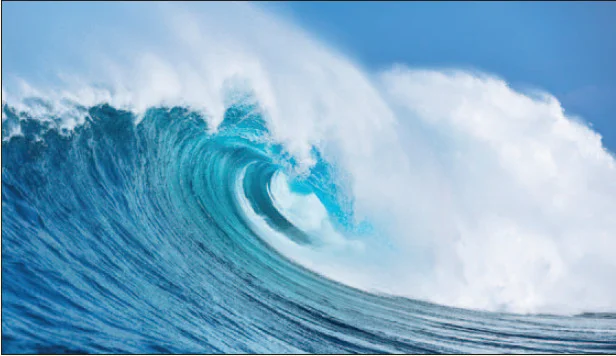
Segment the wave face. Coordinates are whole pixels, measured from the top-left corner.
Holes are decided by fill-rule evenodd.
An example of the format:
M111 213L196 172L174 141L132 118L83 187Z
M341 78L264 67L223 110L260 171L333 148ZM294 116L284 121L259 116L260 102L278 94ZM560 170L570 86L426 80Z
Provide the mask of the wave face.
M615 295L616 161L596 132L564 111L557 99L546 93L520 93L492 75L456 70L424 70L399 65L371 74L293 26L246 4L156 4L106 4L106 15L133 13L131 25L83 26L62 20L71 44L76 33L102 48L82 49L94 59L90 67L69 66L58 84L33 83L31 78L17 78L2 87L2 352L208 353L227 352L407 353L462 352L615 352L616 344ZM66 68L40 53L50 67ZM64 50L62 42L54 40L54 49Z
M136 126L134 113L103 105L83 109L87 115L85 123L66 134L52 125L23 116L5 105L5 130L17 123L22 133L3 143L3 236L3 352L138 353L295 352L337 353L346 352L378 353L389 352L614 352L615 319L596 317L525 316L462 310L401 298L370 294L325 279L281 256L261 235L269 228L299 245L319 245L306 231L293 224L290 212L278 210L273 188L277 175L288 171L292 162L270 138L261 118L248 106L231 107L217 133L209 132L205 120L197 113L182 107L149 109ZM296 179L305 191L325 192L323 169ZM254 216L262 218L260 228Z

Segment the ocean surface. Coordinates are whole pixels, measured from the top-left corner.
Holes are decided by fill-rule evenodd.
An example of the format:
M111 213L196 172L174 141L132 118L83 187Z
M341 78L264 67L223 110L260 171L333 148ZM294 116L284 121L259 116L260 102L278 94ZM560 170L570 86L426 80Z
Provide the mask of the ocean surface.
M257 215L272 229L301 245L316 243L275 208L271 188L273 177L293 165L276 144L269 143L267 129L249 107L230 107L217 133L208 133L205 121L196 113L181 107L149 109L138 125L132 113L106 105L84 108L88 121L69 133L56 129L49 123L28 119L6 104L3 137L17 124L22 134L2 142L2 351L6 353L356 353L572 352L611 353L616 352L616 318L612 315L546 316L473 311L408 299L367 293L329 280L290 261L265 242L252 220ZM324 162L314 173L297 180L305 188L327 195L327 167Z
M40 53L40 70L57 70L64 75L44 83L3 68L2 99L2 353L616 353L616 158L603 146L600 135L579 118L572 117L550 93L517 91L495 75L456 69L424 69L402 64L370 72L293 25L246 3L210 4L107 3L89 16L69 16L51 27L66 30L65 43L88 43L79 53L92 61L90 69L58 62ZM81 26L73 21L101 21L117 10L113 25ZM64 43L55 37L46 48L62 52ZM123 7L137 9L131 18Z

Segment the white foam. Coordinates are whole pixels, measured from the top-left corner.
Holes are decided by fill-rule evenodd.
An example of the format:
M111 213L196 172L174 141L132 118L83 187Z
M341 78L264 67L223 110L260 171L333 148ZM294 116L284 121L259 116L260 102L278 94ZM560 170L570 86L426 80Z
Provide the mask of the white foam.
M98 57L88 73L73 73L64 90L50 89L34 93L54 103L51 108L62 113L64 98L87 105L103 102L141 112L152 105L181 104L205 111L213 129L221 122L230 89L239 84L252 89L263 110L272 135L308 170L315 162L310 149L315 146L346 175L358 218L369 217L379 232L362 240L366 252L344 254L280 247L291 258L330 277L355 286L466 307L524 312L564 312L616 310L616 260L613 256L616 247L616 178L614 158L603 147L598 134L565 114L557 100L549 95L523 94L511 89L504 81L489 75L459 71L413 70L400 66L381 73L366 73L342 55L315 40L301 30L245 3L196 5L188 11L183 4L163 4L156 23L167 35L153 38L152 43L116 43L123 56ZM313 204L303 200L294 206L315 211ZM94 89L89 83L103 83L102 89Z

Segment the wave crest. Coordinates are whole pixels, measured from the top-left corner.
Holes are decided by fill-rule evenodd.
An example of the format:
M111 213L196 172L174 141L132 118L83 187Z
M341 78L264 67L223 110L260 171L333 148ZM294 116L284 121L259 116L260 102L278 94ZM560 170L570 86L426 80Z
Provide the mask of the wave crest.
M227 182L239 180L238 169L220 170L192 162L212 141L191 140L196 134L225 135L231 108L246 102L250 119L230 125L256 125L233 135L256 143L261 139L279 144L279 153L261 152L254 147L216 158L219 164L256 155L262 163L283 152L292 176L307 177L320 206L282 191L255 190L275 176L271 168L259 167L259 175L245 172L252 179L260 179L246 197L272 205L264 212L261 204L208 211L207 218L235 229L226 214L253 212L273 218L274 230L291 221L274 204L281 193L307 210L319 212L322 206L329 215L318 220L333 227L332 237L350 241L343 250L293 247L288 257L330 278L358 288L428 300L449 305L490 310L569 313L614 310L616 302L611 281L616 265L609 251L616 249L613 237L616 195L614 158L601 144L600 135L566 115L553 96L538 97L515 92L502 80L483 74L398 68L379 73L367 73L335 51L319 43L296 28L246 5L213 5L205 11L185 12L181 6L165 4L157 19L167 33L158 44L117 42L120 55L98 58L93 74L66 79L66 90L36 90L25 84L21 90L3 90L3 151L26 145L15 152L14 165L2 171L9 181L22 160L27 163L58 142L56 168L69 163L67 156L82 164L68 181L95 186L98 179L109 183L104 197L115 210L127 212L122 192L140 186L124 181L137 162L163 162L148 175L200 173L204 176L234 172ZM156 138L183 156L147 154L121 140L117 141L86 128L94 112L104 116L105 108L92 109L103 102L126 112L137 123L150 120L152 107L186 107L202 116L196 127L179 131L185 124L157 123L174 134L155 127L157 134L138 142ZM190 176L180 176L167 189L196 203L191 209L201 209L198 197L208 191L214 202L238 201L237 192L231 193L231 185L217 192L203 182L198 189L184 185ZM33 169L19 177L33 186L70 188L45 166ZM88 144L114 145L123 161L117 162L111 152L69 151L66 146L87 138L82 132L98 136ZM131 143L132 124L116 119L99 124ZM170 171L173 159L189 163L195 171ZM294 241L313 241L299 229ZM139 189L158 189L168 182L159 181ZM221 13L234 13L234 21L222 21ZM329 173L321 176L316 173L325 161ZM79 195L64 191L59 194L80 201ZM40 144L27 141L29 136L41 138ZM92 167L83 157L97 162ZM102 78L109 81L93 87Z

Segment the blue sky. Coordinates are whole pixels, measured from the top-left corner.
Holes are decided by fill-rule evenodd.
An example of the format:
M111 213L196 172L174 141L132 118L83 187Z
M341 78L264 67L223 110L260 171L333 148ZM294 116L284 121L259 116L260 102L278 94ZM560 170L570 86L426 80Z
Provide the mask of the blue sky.
M539 87L557 96L567 111L585 117L604 138L604 144L616 152L616 2L588 2L535 3L523 2L503 3L355 2L288 2L284 3L261 3L264 7L288 17L369 69L385 68L395 62L402 62L410 66L475 68L501 76L513 85ZM119 26L123 19L115 19L105 3L10 3L3 3L2 24L3 74L12 73L22 75L30 71L50 71L51 56L62 62L76 61L80 53L60 39L71 37L77 42L87 40L74 34L74 28L94 25L98 21L116 21ZM138 12L125 12L132 22L139 21Z

